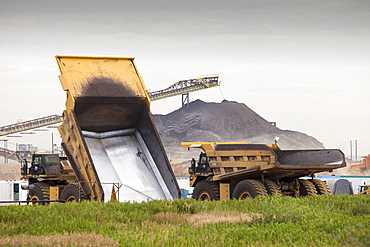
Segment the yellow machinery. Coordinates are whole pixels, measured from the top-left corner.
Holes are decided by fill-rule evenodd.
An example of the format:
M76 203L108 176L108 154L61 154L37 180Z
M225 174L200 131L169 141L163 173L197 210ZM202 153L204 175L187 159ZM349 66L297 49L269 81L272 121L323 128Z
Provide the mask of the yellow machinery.
M259 196L278 194L282 194L285 196L299 196L323 194L330 194L329 188L323 181L316 179L298 179L305 176L312 176L316 173L331 170L345 166L344 154L339 149L305 150L282 150L275 144L266 145L262 144L234 143L181 143L180 146L190 148L199 148L203 150L200 154L198 162L193 158L189 168L190 186L194 187L193 198L200 200L221 200L233 198L238 199L252 198Z
M32 154L32 161L30 165L26 159L23 160L23 164L21 171L22 179L28 180L29 185L27 189L29 190L28 196L27 200L31 201L35 204L49 204L49 201L56 201L65 196L59 193L63 191L65 194L64 188L69 184L76 183L76 178L72 168L67 160L55 153L45 153L43 154ZM73 198L68 198L73 201ZM51 202L52 204L56 202Z
M144 82L138 72L133 58L111 57L95 57L55 56L61 73L59 77L63 88L67 93L66 108L64 112L62 125L58 128L62 138L62 146L75 175L75 182L60 186L56 184L50 184L48 178L39 178L39 186L54 189L60 200L69 201L79 201L83 199L105 202L112 199L120 201L144 201L156 199L171 199L179 197L180 193L179 188L150 113L150 102ZM51 198L44 191L45 198ZM31 198L33 191L30 185Z
M359 187L359 191L358 195L370 195L370 185L360 185Z

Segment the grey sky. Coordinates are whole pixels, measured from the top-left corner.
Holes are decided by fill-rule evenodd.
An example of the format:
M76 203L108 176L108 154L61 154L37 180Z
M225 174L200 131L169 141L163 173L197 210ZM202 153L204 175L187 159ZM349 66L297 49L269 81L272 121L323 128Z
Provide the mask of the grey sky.
M191 78L207 73L220 73L222 94L219 88L210 89L191 94L191 100L199 98L205 101L220 102L224 98L244 103L270 122L275 120L280 128L297 130L312 135L331 148L341 148L345 153L349 153L349 141L357 139L359 143L359 154L370 154L369 106L370 76L370 2L362 0L348 1L284 1L278 0L258 1L66 1L8 1L1 4L0 13L0 98L1 110L0 125L12 124L18 119L27 120L61 112L64 108L65 96L57 77L59 73L54 55L134 56L138 67L148 87L153 90L162 89L180 80ZM181 106L181 98L175 97L152 103L152 113L168 113Z

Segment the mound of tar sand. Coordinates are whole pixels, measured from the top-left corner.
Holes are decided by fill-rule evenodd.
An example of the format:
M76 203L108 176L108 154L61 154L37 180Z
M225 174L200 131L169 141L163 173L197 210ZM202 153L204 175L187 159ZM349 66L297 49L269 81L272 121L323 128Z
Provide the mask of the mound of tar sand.
M200 100L190 102L188 110L185 106L173 112L166 115L154 115L153 117L163 143L170 159L188 159L192 158L186 148L179 148L180 142L243 142L265 144L270 144L274 143L275 137L279 137L278 145L282 149L311 149L324 148L323 144L313 137L300 132L280 129L260 116L244 104L236 102L224 101L220 103L207 103ZM196 152L191 154L199 154L200 150L196 150Z

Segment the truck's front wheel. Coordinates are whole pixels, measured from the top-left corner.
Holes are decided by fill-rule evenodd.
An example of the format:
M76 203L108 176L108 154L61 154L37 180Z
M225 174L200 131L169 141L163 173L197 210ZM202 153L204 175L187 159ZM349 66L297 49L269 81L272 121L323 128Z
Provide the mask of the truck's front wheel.
M36 182L38 183L31 184L30 187L32 187L29 191L29 196L28 201L31 201L33 205L40 205L38 204L47 205L50 203L48 202L40 203L36 201L42 201L49 200L50 197L49 192L49 185L46 183Z
M219 200L219 191L218 184L216 183L210 183L206 181L199 181L195 186L193 193L193 199L204 201L208 201Z
M233 192L232 197L233 199L237 199L242 200L250 198L254 198L257 196L266 196L268 195L265 187L260 181L252 179L247 179L239 182L236 186Z

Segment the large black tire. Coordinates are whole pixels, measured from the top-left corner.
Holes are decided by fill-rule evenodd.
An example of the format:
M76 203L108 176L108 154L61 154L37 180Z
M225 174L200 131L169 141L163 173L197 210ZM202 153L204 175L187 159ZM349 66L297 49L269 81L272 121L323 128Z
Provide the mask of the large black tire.
M60 200L62 200L66 202L78 202L82 200L85 200L85 197L83 193L81 188L80 188L79 184L75 183L71 184L68 184L62 191L60 196Z
M195 186L193 193L193 199L204 201L208 201L219 200L219 187L218 183L213 182L209 183L209 182L203 180L203 181L198 182Z
M303 179L299 179L300 191L300 196L316 196L317 194L317 192L315 186L308 180Z
M29 190L29 194L28 201L34 201L34 202L31 203L34 205L47 205L50 203L48 202L44 202L46 203L41 202L41 203L35 201L41 201L48 200L50 199L49 188L50 187L49 184L40 182L37 182L32 184L29 186L33 188Z
M268 194L265 187L260 181L252 179L247 179L239 182L236 186L232 194L232 198L235 199L239 199L241 200L250 198L254 198L258 196L267 196Z
M311 179L313 180L309 180L315 187L317 191L317 194L320 195L329 195L331 194L330 190L328 186L324 181L317 179Z
M282 194L280 187L274 182L271 180L264 180L264 185L266 188L268 195L272 195L281 196Z

